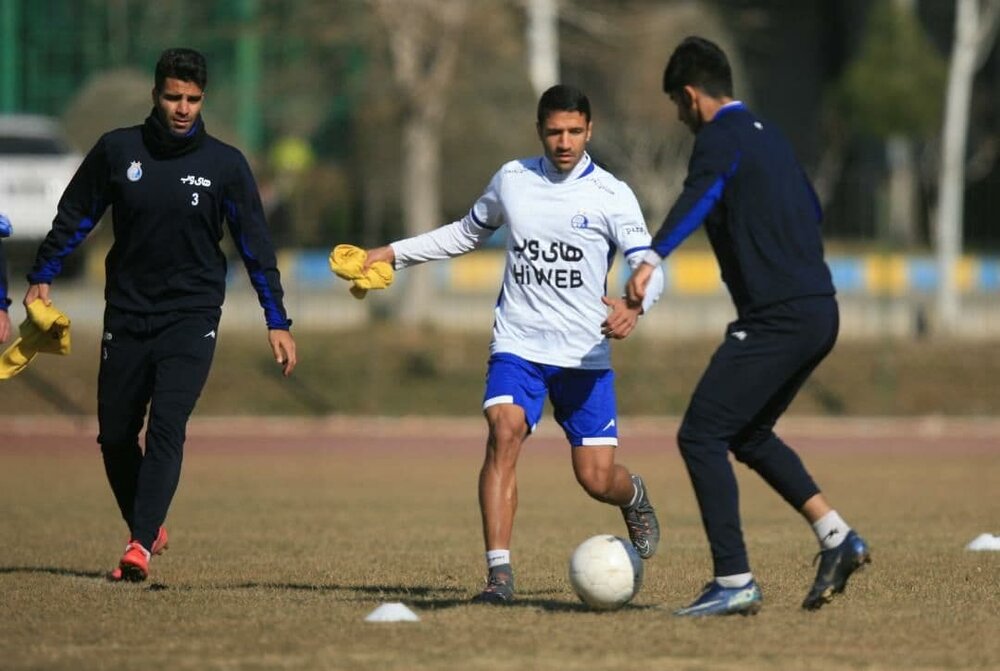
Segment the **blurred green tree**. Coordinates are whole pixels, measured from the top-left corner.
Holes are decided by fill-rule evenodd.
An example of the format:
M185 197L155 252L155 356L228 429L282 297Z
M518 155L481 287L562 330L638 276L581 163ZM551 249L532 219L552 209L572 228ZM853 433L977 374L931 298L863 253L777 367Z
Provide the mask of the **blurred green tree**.
M911 0L878 0L871 9L859 55L847 68L842 81L844 101L859 127L881 138L899 135L924 140L939 131L947 67L945 60L926 34L913 9Z
M922 27L916 14L913 0L879 0L870 10L859 54L847 68L840 83L839 92L844 116L855 130L875 136L885 143L888 175L885 186L886 213L880 217L883 236L893 246L911 247L921 241L917 197L920 178L916 154L918 144L932 138L940 127L947 64Z

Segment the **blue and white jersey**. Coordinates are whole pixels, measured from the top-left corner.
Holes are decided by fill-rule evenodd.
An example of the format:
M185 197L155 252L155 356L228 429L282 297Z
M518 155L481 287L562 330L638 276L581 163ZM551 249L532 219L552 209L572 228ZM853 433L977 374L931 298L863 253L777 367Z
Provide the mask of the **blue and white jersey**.
M481 246L501 225L509 226L504 277L495 312L491 353L511 353L533 362L571 368L602 369L611 367L609 340L600 331L609 309L601 301L606 292L607 275L616 252L620 249L633 268L641 262L652 241L633 190L584 155L571 173L559 173L544 156L517 160L504 164L464 218L431 232L393 243L397 268L460 255ZM650 308L663 289L663 274L658 267L649 286L643 308Z

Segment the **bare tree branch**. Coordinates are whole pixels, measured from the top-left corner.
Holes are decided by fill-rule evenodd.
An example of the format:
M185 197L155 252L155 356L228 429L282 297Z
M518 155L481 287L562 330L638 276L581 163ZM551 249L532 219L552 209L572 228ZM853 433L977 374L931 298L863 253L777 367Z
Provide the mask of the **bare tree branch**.
M370 0L371 5L391 36L389 43L394 65L394 76L411 112L437 118L443 113L443 94L454 73L459 51L458 31L464 23L467 7L463 0Z

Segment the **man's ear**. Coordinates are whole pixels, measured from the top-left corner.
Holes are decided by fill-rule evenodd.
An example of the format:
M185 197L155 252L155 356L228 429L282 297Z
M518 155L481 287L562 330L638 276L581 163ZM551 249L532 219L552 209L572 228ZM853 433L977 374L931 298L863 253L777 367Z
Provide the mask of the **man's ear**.
M685 106L690 107L695 99L697 95L696 89L690 85L685 85L682 90L682 98Z

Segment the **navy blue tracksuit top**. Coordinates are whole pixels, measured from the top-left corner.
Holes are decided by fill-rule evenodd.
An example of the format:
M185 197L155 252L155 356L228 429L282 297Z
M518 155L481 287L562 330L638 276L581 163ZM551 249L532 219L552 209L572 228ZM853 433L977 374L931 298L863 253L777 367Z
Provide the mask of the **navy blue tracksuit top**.
M60 200L53 227L39 249L33 269L28 276L29 283L51 283L61 270L63 260L94 228L110 204L113 210L114 243L107 256L105 297L108 305L131 313L155 314L195 308L219 308L224 300L227 266L220 244L226 222L258 297L269 329L288 329L291 323L285 312L280 277L255 181L243 153L209 135L192 152L170 158L156 158L143 141L142 125L106 132L89 152Z
M777 127L759 119L737 101L721 108L710 123L705 124L697 133L683 190L653 239L652 250L664 258L703 222L738 314L741 318L760 308L799 297L833 295L835 291L829 270L825 263L820 232L821 210L816 195L786 138Z
M6 310L12 301L8 298L7 279L7 274L6 261L3 249L2 241L0 241L0 310Z

